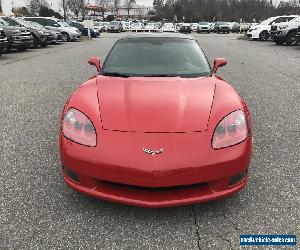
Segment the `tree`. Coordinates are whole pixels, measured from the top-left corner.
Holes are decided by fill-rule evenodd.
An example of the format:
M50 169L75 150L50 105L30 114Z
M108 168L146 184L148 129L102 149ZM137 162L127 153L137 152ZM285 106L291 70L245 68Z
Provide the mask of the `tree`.
M25 7L17 7L12 9L12 13L16 16L29 16L30 14L27 8Z
M132 9L131 3L131 0L126 0L125 3L125 7L127 11L127 15L129 18L130 14L130 10Z
M64 18L60 15L60 14L56 12L52 9L42 5L40 8L39 15L39 16L46 17L53 17L53 16L60 19Z
M39 0L30 0L28 7L29 13L34 16L35 16L39 13L41 5L41 1Z
M67 2L67 6L69 10L73 12L76 16L78 19L79 14L82 14L82 16L85 14L83 14L85 10L85 0L68 0Z
M67 17L66 16L66 11L67 7L66 4L66 0L62 0L63 14L64 21L66 21Z
M155 12L156 16L158 20L162 19L163 15L164 4L164 0L154 0L153 4L153 8Z
M97 0L97 4L101 7L102 16L104 19L104 12L108 10L108 9L112 7L112 1L114 0Z
M121 0L113 0L113 4L114 12L117 13L120 6Z

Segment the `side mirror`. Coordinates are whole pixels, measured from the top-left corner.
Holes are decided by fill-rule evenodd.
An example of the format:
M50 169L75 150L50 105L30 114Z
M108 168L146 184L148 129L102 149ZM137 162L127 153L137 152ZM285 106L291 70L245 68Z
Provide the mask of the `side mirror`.
M98 73L99 72L101 71L101 66L100 59L97 57L91 57L90 59L89 57L88 63L91 65L96 67Z
M222 67L226 65L227 63L227 61L223 58L217 58L214 60L213 67L212 71L214 75L217 71L219 67Z

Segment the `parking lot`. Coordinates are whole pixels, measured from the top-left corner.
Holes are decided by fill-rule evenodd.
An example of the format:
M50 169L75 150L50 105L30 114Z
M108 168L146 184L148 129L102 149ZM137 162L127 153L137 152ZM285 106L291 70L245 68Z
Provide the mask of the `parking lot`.
M239 249L239 234L297 234L299 238L300 226L300 193L300 159L299 155L300 141L300 47L277 46L272 42L259 42L237 39L237 34L194 34L211 62L217 57L225 57L229 64L218 72L220 76L232 83L249 105L252 115L254 127L254 148L250 171L250 180L246 188L232 197L213 202L191 206L157 209L148 209L122 205L94 199L73 191L65 185L60 174L61 169L58 151L59 116L65 102L71 93L84 81L95 73L94 68L88 65L87 61L90 56L99 56L103 61L109 50L117 39L125 34L101 34L102 38L51 46L44 49L5 54L0 58L0 113L1 139L0 150L1 156L0 235L1 249Z

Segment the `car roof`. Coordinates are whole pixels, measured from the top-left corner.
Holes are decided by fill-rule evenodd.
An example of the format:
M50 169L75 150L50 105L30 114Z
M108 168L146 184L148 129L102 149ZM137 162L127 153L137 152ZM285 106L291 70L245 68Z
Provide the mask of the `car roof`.
M158 32L153 33L149 32L151 33L147 33L129 34L121 38L120 40L127 39L144 38L174 38L187 39L194 40L194 38L190 35L188 35L180 33L169 33L165 32L157 33Z

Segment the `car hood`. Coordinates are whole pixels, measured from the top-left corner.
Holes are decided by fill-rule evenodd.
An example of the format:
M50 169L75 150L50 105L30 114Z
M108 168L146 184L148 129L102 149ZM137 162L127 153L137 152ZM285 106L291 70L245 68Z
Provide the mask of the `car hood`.
M103 129L128 132L159 132L163 133L172 132L198 132L206 130L209 119L215 91L215 84L211 77L203 78L145 78L137 77L123 78L99 76L97 82L98 95L102 125Z

